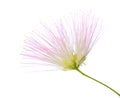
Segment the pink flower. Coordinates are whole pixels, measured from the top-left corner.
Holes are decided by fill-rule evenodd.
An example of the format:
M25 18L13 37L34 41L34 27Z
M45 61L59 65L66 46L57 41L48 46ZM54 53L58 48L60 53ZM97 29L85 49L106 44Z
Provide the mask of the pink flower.
M112 91L119 96L120 96L120 93L119 93L115 90L109 86L94 78L82 72L79 68L80 65L85 61L86 57L91 50L93 46L98 38L98 36L100 33L100 27L101 27L97 18L94 17L91 13L87 13L81 12L78 11L78 12L73 13L68 16L65 17L60 19L60 20L48 25L46 23L45 25L41 24L41 27L33 32L31 36L28 37L25 41L25 45L23 55L28 58L30 59L31 57L31 61L36 60L37 64L40 61L45 62L48 64L57 65L63 69L66 70L75 70L77 71L86 77L106 87Z
M75 69L79 67L84 61L86 58L86 57L92 48L96 41L100 32L100 30L99 32L100 27L98 19L93 16L92 14L87 12L88 13L77 11L79 12L72 13L68 16L64 17L57 21L53 23L48 25L46 24L41 24L41 27L37 30L33 31L32 35L28 38L26 39L25 44L25 50L23 54L23 55L33 59L35 59L39 61L43 61L49 63L51 63L57 65L66 70L67 69Z

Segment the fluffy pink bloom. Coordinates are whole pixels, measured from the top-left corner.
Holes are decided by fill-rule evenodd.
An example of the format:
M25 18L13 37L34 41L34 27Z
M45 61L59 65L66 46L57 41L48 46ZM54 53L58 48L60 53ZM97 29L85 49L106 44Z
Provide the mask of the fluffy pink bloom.
M23 53L22 54L26 57L30 59L32 61L36 60L35 61L34 63L41 64L45 63L44 64L58 65L60 67L65 70L75 70L77 71L86 77L106 87L112 91L119 96L120 96L120 93L119 93L115 90L109 86L94 78L82 72L79 68L79 66L83 63L86 58L86 57L91 50L93 46L98 38L98 36L100 33L100 27L101 27L97 18L94 17L91 13L87 13L81 12L78 11L78 12L73 13L68 16L64 17L59 20L48 25L49 24L41 24L40 28L36 30L33 31L29 37L25 40L25 44Z
M25 44L24 51L23 55L29 58L36 59L38 62L41 61L48 63L57 65L64 69L75 69L79 67L84 61L86 58L86 57L92 48L96 41L100 32L100 30L99 32L100 27L98 19L93 16L92 14L87 12L88 13L77 11L79 12L72 13L68 16L66 16L57 21L50 24L41 24L40 28L36 30L33 31L32 35L25 40Z

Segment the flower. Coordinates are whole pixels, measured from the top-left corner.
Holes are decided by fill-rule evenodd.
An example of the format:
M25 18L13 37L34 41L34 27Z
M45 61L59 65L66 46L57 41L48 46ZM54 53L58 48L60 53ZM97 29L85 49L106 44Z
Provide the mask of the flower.
M96 41L100 32L99 29L99 23L98 19L94 17L95 16L91 14L92 13L76 11L78 12L72 13L68 16L64 17L57 21L53 23L48 25L46 24L41 24L41 26L39 30L33 31L33 32L32 36L28 37L25 42L25 48L24 46L25 52L22 54L25 56L41 61L58 65L63 69L65 70L69 70L78 68L84 61L86 58L86 57L92 48Z
M119 96L120 96L120 93L115 90L109 86L98 80L82 72L79 68L80 65L85 61L86 57L91 50L93 46L98 38L100 33L100 27L98 19L94 17L91 13L87 13L81 12L77 11L79 12L76 12L69 15L71 16L65 17L49 25L43 24L42 23L40 29L33 31L32 35L25 40L25 45L23 55L29 58L35 59L38 61L42 61L50 64L54 64L59 66L60 67L65 70L75 70L86 77L104 86Z

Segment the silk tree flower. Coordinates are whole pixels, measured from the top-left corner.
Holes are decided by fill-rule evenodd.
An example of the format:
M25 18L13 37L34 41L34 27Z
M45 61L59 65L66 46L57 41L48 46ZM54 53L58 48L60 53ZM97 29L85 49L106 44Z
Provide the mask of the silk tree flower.
M99 83L108 88L118 95L119 97L120 95L117 91L116 91L110 87L103 83L87 75L81 71L79 67L82 65L86 58L88 54L89 53L96 42L99 36L100 32L101 25L99 19L95 17L95 16L88 12L83 12L77 11L79 12L72 13L68 16L66 16L50 24L41 24L41 27L38 29L33 31L31 36L26 39L25 41L25 45L23 55L29 58L31 58L37 60L38 62L41 61L54 65L58 66L64 70L76 70L82 74L83 75Z

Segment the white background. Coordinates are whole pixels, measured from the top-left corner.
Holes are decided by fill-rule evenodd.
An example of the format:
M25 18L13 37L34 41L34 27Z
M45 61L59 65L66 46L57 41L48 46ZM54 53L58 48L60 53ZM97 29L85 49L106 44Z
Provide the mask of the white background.
M87 64L82 67L83 71L91 76L95 77L100 80L109 85L115 89L120 92L120 47L120 4L119 0L61 0L0 0L0 98L104 98L120 98L108 89L81 75L77 72L73 71L46 71L42 72L37 69L37 71L31 68L31 69L24 67L20 64L20 59L19 55L21 50L24 37L25 34L32 31L35 26L39 24L40 20L43 19L53 18L60 15L64 14L68 11L70 11L73 9L88 9L92 10L103 19L103 31L102 29L103 34L100 39L91 52L88 57L85 63Z

